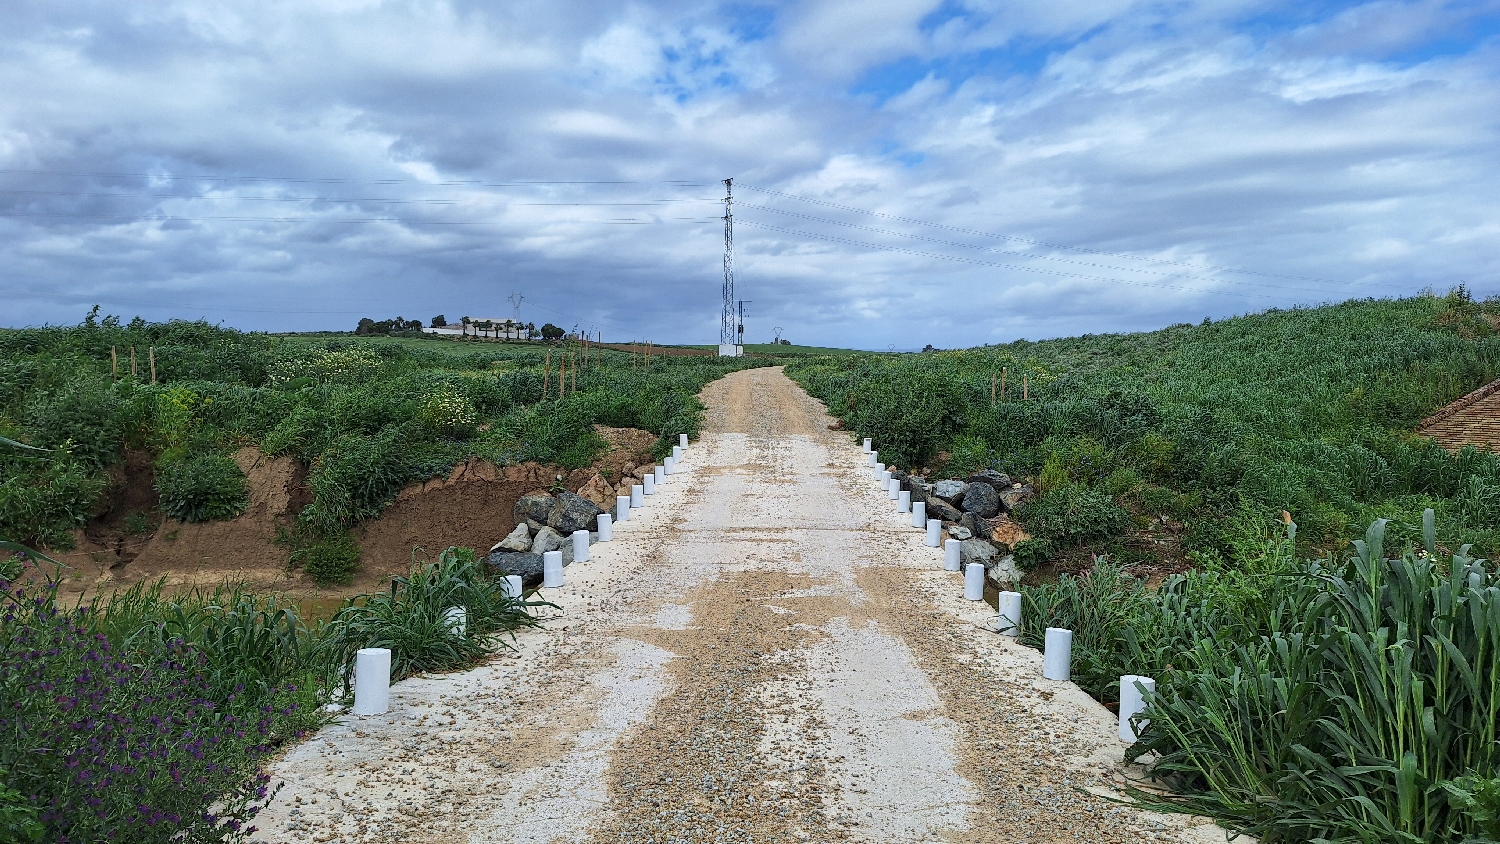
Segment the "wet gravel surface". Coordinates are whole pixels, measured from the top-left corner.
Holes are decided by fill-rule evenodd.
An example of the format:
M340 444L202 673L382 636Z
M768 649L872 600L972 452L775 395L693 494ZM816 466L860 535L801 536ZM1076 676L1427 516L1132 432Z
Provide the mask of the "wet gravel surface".
M963 600L961 577L941 570L941 556L860 470L860 449L828 428L821 408L774 368L735 373L705 389L709 428L688 453L687 465L585 562L568 567L566 587L547 594L563 608L544 630L520 634L517 653L464 673L398 683L387 715L344 719L293 750L272 770L286 785L261 820L260 841L575 842L1056 842L1223 841L1222 832L1197 820L1140 813L1100 798L1122 774L1113 718L1074 686L1040 679L1040 656L984 629L988 607Z

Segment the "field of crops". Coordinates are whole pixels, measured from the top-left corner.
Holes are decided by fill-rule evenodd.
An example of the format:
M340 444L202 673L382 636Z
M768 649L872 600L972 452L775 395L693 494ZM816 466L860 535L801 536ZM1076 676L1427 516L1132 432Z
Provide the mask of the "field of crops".
M1500 840L1500 582L1486 557L1500 548L1500 457L1471 450L1451 454L1410 432L1431 411L1500 375L1497 302L1474 303L1461 290L1442 298L1352 302L1309 310L1279 311L1137 335L1087 337L916 355L802 359L788 369L860 436L872 436L884 457L936 479L991 466L1032 482L1040 494L1013 514L1032 535L1017 561L1084 560L1074 571L1023 585L1023 643L1040 649L1047 626L1074 630L1073 679L1105 704L1118 702L1121 675L1151 676L1158 683L1130 758L1152 759L1160 791L1135 793L1150 805L1209 816L1265 842L1480 842ZM1176 543L1185 569L1152 587L1129 571Z

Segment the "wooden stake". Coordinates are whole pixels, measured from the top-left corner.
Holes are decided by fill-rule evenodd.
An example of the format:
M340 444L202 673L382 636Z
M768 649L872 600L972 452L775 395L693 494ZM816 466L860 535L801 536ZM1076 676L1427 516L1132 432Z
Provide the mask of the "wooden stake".
M113 345L111 348L112 376L113 380L118 380L118 359L116 349Z
M567 357L566 350L560 354L559 399L567 394Z
M148 355L150 370L151 383L156 384L156 371L154 355L154 346L148 348Z
M1008 372L1008 368L1003 367L1001 375L1001 385L1000 394L1003 399L1007 396L1006 379Z
M131 374L132 378L137 377L137 369L135 348L132 345L130 349L131 355Z
M578 385L577 381L578 377L578 371L579 367L576 352L575 354L575 364L573 370L573 391L575 395L578 390Z
M544 368L544 383L542 400L545 400L547 396L550 376L550 364L551 350L549 349L547 353L546 362Z

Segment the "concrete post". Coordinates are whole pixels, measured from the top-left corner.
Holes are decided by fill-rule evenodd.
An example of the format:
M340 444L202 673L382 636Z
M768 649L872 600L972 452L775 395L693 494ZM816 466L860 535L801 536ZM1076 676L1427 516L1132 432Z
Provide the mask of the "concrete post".
M872 438L864 438L863 443L863 448L864 452L869 453L872 451Z
M617 503L616 516L616 520L623 522L629 520L631 504L631 496L627 495L618 495L616 499Z
M391 665L391 650L384 648L367 648L357 651L355 669L355 701L351 712L356 715L373 715L386 713L389 708L389 692Z
M665 482L665 470L664 466L659 465L654 467L653 472L655 484L659 486Z
M630 490L630 498L629 500L631 508L638 508L644 506L644 486L641 484L632 484Z
M1043 675L1045 679L1060 681L1071 680L1071 652L1072 630L1058 628L1047 628L1045 633L1044 664Z
M673 447L673 451L672 456L676 462L680 462L684 452L684 446L678 445Z
M1134 675L1123 675L1120 682L1119 737L1122 742L1133 743L1138 739L1139 732L1131 723L1131 718L1145 710L1147 696L1154 693L1156 684L1153 678ZM1150 722L1144 719L1140 724L1140 729L1144 730Z
M972 601L982 601L984 597L985 568L983 563L970 563L965 568L965 599Z
M899 490L897 500L897 511L904 514L910 513L911 509L910 492L905 490Z
M867 466L878 468L883 468L883 465L877 463L878 451L873 450L869 452L867 459Z
M917 501L915 502L910 502L911 525L916 528L925 528L926 524L925 501Z
M575 562L585 562L589 560L589 544L590 540L589 531L585 529L580 529L571 534Z
M466 608L460 607L449 607L444 614L444 619L445 625L457 635L461 637L465 635L466 631Z
M612 525L613 519L609 513L601 513L596 517L599 539L600 542L612 541ZM628 498L626 504L626 509L628 513Z
M517 575L507 575L504 579L502 589L503 594L509 597L519 599L523 592L523 583L521 577Z
M561 551L548 551L543 554L544 570L544 577L543 584L544 588L560 588L564 582L564 576Z
M643 479L642 486L644 495L654 495L655 491L656 481L654 473L646 473Z
M1020 633L1022 606L1022 596L1019 592L1003 591L998 594L998 632L1003 635L1018 637Z
M960 571L961 553L961 544L959 540L952 538L947 538L945 544L945 555L944 570L956 572Z
M679 447L684 449L688 447L688 434L679 434Z
M942 534L942 520L933 518L926 521L926 537L925 542L926 546L936 548L941 546Z

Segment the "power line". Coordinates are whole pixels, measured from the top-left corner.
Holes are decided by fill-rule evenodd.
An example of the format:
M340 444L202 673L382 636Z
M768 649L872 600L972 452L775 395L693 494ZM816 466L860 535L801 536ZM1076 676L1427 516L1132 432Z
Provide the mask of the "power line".
M553 223L578 223L644 225L662 224L665 220L644 221L633 218L618 218L611 220L506 220L460 221L424 220L406 218L384 217L344 219L313 217L263 217L229 216L188 217L172 215L124 215L65 213L20 213L0 212L0 218L38 218L105 219L157 222L204 222L221 221L244 222L359 224L384 223L396 223L407 225L464 226L501 225L512 222ZM666 218L672 220L705 221L699 218Z
M1204 269L1294 280L1327 283L1341 283L1331 279L1289 275L1169 260L1054 243L1018 236L988 232L883 213L846 205L748 185L741 186L763 193L887 219L993 238L1022 242L1049 248L1060 249L1154 263L1181 266L1193 269Z

